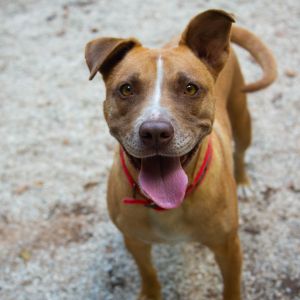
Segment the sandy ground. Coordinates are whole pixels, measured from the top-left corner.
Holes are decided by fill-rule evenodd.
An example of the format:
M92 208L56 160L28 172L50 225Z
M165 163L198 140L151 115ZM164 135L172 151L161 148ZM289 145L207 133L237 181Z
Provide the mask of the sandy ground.
M100 77L92 82L87 81L88 71L83 60L83 49L87 41L98 36L136 36L147 46L157 46L181 31L191 17L206 8L220 7L236 14L238 23L257 33L273 49L279 65L279 80L270 89L249 96L249 103L252 114L254 138L247 159L255 193L251 199L240 198L240 234L244 250L244 263L243 278L245 299L300 299L300 168L299 79L300 1L225 1L214 2L210 1L94 1L88 0L74 1L0 0L0 137L0 300L59 300L134 299L139 283L136 267L124 249L121 236L109 220L105 202L105 182L112 159L111 150L115 141L110 137L103 118L101 101L104 97L104 89ZM221 279L210 251L194 243L173 246L155 246L154 257L163 285L165 299L173 300L180 299L189 300L220 299ZM246 78L250 81L260 76L260 71L248 54L238 51Z

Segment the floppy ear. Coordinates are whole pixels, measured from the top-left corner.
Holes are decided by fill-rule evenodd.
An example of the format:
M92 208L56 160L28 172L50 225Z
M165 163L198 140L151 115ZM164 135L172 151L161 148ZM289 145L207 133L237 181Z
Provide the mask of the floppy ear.
M112 38L100 38L91 41L86 45L85 50L85 59L90 71L90 75L89 80L92 80L98 71L105 77L107 76L109 72L118 62L122 60L127 53L129 51L135 46L140 46L141 44L136 40L132 38L128 39Z
M229 54L230 44L230 34L232 22L235 22L233 16L221 10L208 10L198 15L191 20L181 37L179 44L188 46L194 53L198 57L207 65L215 77L216 77L223 67Z

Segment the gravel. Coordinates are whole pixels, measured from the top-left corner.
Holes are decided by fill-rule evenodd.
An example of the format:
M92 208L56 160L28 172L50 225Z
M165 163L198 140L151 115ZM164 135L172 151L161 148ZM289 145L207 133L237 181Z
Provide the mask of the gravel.
M249 104L253 121L253 144L247 155L248 168L252 181L254 196L248 199L240 197L240 234L244 250L243 280L245 299L300 299L300 125L299 76L300 6L298 1L258 1L218 1L218 5L209 1L144 1L40 0L1 0L0 5L0 44L0 137L0 299L7 300L72 300L112 300L134 299L139 287L139 278L134 264L124 248L121 236L109 220L105 200L107 172L112 162L112 150L115 142L109 135L102 113L101 102L104 97L104 87L99 76L92 82L88 82L88 71L83 58L83 50L87 41L99 36L135 36L148 46L158 46L183 30L190 18L204 9L219 7L234 13L239 24L253 31L267 43L277 58L279 69L279 78L273 86L261 92L249 95ZM183 299L187 300L220 299L221 279L211 253L205 248L196 244L154 246L154 259L162 281L165 300ZM258 78L260 71L248 54L237 49L247 82Z

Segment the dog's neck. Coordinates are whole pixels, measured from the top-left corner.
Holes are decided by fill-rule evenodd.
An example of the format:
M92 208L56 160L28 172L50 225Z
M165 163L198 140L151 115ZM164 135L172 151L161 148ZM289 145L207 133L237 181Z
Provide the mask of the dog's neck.
M202 142L198 147L198 148L188 164L184 167L184 169L188 177L188 181L190 185L193 181L204 159L207 149L210 137L210 135L207 135Z

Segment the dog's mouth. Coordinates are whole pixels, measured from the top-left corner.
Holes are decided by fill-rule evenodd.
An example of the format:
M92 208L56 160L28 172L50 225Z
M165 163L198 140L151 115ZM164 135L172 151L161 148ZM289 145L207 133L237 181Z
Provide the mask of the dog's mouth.
M161 207L167 209L171 209L180 206L184 198L188 183L188 178L183 168L185 166L186 166L198 149L199 142L193 149L184 155L179 157L175 157L156 155L151 157L141 158L132 157L128 152L127 154L131 161L131 162L139 172L138 181L140 190L156 204Z
M197 150L199 146L200 142L198 142L189 152L179 157L182 167L185 167L190 161ZM127 155L130 160L131 164L140 172L142 159L148 159L146 158L138 158L133 156L127 152L125 148L124 149ZM163 159L166 158L170 157L169 156L158 155L149 157L147 158L159 157Z

